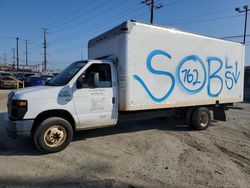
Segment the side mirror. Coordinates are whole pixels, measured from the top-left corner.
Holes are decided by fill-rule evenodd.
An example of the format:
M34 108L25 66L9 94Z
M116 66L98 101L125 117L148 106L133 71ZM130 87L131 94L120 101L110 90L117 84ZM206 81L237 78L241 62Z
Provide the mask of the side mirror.
M77 80L76 85L78 89L82 88L83 86L83 81L82 77L79 77Z
M88 85L93 88L95 88L99 86L99 73L97 72L90 72L88 76Z

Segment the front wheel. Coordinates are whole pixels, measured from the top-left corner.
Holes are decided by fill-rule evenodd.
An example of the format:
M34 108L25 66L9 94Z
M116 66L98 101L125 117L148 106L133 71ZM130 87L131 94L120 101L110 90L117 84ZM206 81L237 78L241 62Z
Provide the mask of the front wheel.
M195 110L192 115L192 124L194 129L199 130L204 130L208 128L210 124L211 119L211 115L209 110L208 109L204 107L202 107L195 109Z
M64 150L70 143L73 137L73 131L72 127L69 122L62 118L56 117L51 117L42 121L36 130L34 136L34 141L38 149L45 153L49 153L58 152Z

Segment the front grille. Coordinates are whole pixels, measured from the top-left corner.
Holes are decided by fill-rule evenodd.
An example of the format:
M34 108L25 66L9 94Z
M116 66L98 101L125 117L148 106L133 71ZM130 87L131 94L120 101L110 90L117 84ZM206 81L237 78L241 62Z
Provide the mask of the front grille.
M10 97L8 99L7 105L8 109L8 113L9 119L11 117L11 113L12 107L11 109L12 103L12 101Z
M15 118L18 117L18 110L17 101L16 100L12 100L11 105L11 117Z

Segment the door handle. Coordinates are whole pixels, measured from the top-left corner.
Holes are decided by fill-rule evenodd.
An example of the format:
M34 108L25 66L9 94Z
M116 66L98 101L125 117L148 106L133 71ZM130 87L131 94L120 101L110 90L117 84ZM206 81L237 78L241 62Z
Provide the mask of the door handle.
M115 97L112 97L112 104L115 104Z

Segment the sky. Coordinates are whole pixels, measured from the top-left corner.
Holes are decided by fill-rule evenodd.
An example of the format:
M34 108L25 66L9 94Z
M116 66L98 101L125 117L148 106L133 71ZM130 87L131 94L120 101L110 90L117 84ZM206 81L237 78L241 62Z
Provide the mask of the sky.
M44 27L46 29L48 69L61 70L74 61L82 59L87 59L87 44L90 39L118 25L126 20L133 19L144 22L149 23L150 19L150 12L149 7L141 3L141 0L0 0L0 64L5 62L12 63L13 51L12 49L16 47L16 37L20 38L19 43L19 48L20 64L25 64L25 40L28 40L28 64L41 64L44 58L43 53ZM243 42L244 18L244 14L235 11L236 7L250 6L250 0L155 0L156 5L162 4L163 8L155 9L154 20L155 24L171 27L200 34L239 42ZM246 65L250 65L250 35L246 39ZM247 30L247 34L250 34L250 11L249 16Z

